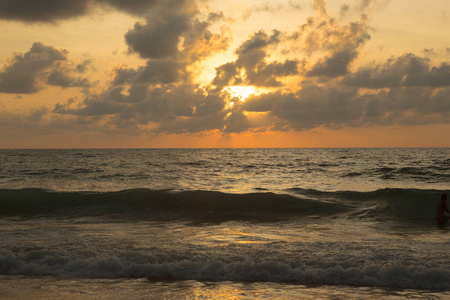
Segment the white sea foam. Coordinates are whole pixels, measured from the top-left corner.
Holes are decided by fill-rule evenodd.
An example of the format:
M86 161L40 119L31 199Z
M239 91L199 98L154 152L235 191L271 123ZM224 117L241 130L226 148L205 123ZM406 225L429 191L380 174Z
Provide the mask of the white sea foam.
M215 259L209 259L205 261L183 260L169 262L151 263L152 258L138 255L133 258L129 255L120 257L115 256L88 258L82 258L70 257L67 253L46 251L35 251L22 256L2 250L0 254L0 270L1 274L36 276L53 275L51 276L82 278L147 278L153 280L185 280L216 281L281 282L288 283L338 285L390 287L418 289L431 289L446 290L450 289L450 272L444 268L430 268L404 265L399 261L392 261L383 265L374 264L357 267L345 267L338 265L328 267L290 264L271 260L256 262L250 259L240 262L226 262Z

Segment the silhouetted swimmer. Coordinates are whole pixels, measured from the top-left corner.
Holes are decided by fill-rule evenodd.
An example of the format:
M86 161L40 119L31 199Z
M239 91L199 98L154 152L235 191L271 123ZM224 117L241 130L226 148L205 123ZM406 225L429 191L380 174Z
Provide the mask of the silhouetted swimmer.
M444 193L442 193L441 197L441 201L438 203L437 210L435 218L438 223L439 226L444 226L446 221L450 220L450 216L444 214L445 212L450 213L449 209L448 209L446 201L447 199L447 195Z

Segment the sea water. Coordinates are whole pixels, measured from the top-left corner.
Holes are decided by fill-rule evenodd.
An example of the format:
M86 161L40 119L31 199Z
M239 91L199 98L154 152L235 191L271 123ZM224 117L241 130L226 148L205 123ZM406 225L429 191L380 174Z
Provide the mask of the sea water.
M450 230L437 226L434 216L441 192L448 190L450 175L450 148L434 149L131 149L95 150L0 150L0 298L130 299L255 298L300 298L361 299L441 298L450 297Z

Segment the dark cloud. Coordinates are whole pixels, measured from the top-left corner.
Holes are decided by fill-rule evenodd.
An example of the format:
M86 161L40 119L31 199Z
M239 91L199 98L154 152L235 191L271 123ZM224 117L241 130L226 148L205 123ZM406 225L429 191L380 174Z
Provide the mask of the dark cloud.
M319 61L313 66L311 70L307 72L306 76L316 76L335 77L344 75L348 72L349 64L356 58L357 54L355 51L347 50L343 50L345 51L335 52L331 56Z
M93 60L88 59L76 65L76 71L80 73L82 73L86 71L88 66L91 65L92 61Z
M252 35L249 39L245 41L240 45L236 51L236 54L240 55L245 54L253 50L258 49L263 49L270 45L279 43L280 41L281 32L277 30L273 30L272 35L268 35L265 31L261 30Z
M213 85L219 86L234 85L238 85L242 83L242 79L240 77L240 73L237 67L236 66L235 62L231 62L224 64L216 68L216 75L212 82Z
M238 56L237 61L224 64L216 68L216 76L211 83L217 86L236 85L245 84L257 86L274 87L282 85L278 78L298 74L298 61L288 59L283 62L274 61L269 63L266 58L269 46L275 46L282 41L282 32L274 30L271 36L261 30L252 35L249 39L243 42L235 52Z
M26 94L38 92L39 88L38 81L46 76L44 71L52 67L56 62L67 60L67 51L63 50L60 51L50 46L46 46L40 43L34 43L28 52L24 54L16 54L10 63L4 67L0 74L0 93L24 93Z
M115 101L111 101L106 99L103 95L93 95L84 100L84 108L73 108L70 106L74 103L74 99L69 99L66 103L62 104L56 104L52 112L59 114L68 114L80 116L101 116L113 114L117 114L121 112L123 108L121 104Z
M341 87L336 88L313 85L304 86L302 90L296 93L287 93L277 92L251 97L244 102L243 109L250 112L268 112L267 118L271 119L274 124L276 120L280 120L286 125L284 129L306 130L322 126L330 128L372 126L433 124L450 121L450 103L444 98L450 96L450 89L446 88L436 93L433 89L421 87L393 89L389 91L381 91L377 93L360 95L357 89L346 90Z
M163 11L172 10L177 10L181 8L186 8L192 5L193 0L38 0L0 0L0 19L11 20L15 20L29 23L38 22L54 23L55 22L78 17L88 14L95 7L101 6L113 8L130 14L139 16L148 15L152 10L159 9Z
M270 117L283 120L288 126L287 128L298 130L304 130L314 128L320 126L342 126L358 120L361 115L361 105L356 98L356 90L344 91L334 88L324 88L315 85L306 86L299 92L286 94L279 92L265 94L255 97L249 98L244 104L244 109L248 111L261 112L269 112Z
M404 83L407 86L426 86L437 87L450 86L450 63L444 62L438 67L432 67L429 72L417 73L411 74L406 77Z
M149 10L155 7L162 0L105 0L96 0L100 3L103 3L112 6L118 10L126 12L135 15L143 15ZM171 2L177 2L172 0Z
M267 63L263 62L258 63L255 67L255 69L247 69L246 72L247 76L247 80L250 85L268 87L275 87L282 86L282 83L277 79L279 78L298 74L298 62L293 60L287 60L282 63L276 61L276 62Z
M5 67L0 72L0 93L6 93L29 94L38 92L45 84L64 88L75 87L90 88L92 85L88 79L77 76L84 71L88 62L86 61L76 65L68 59L68 52L65 50L58 50L53 47L44 45L37 42L32 45L29 51L24 54L16 54L8 65L3 66Z
M124 94L122 89L115 88L103 94L89 97L83 101L84 106L80 108L72 108L73 101L56 105L53 112L60 114L70 114L80 116L114 115L113 122L117 128L126 124L142 125L156 124L153 131L176 133L187 132L197 132L216 129L222 129L225 125L225 119L227 112L225 108L227 95L218 90L202 89L192 85L166 85L165 87L143 88L132 88L127 91L127 95Z
M198 62L213 54L228 49L230 40L224 27L219 33L215 33L210 30L211 25L224 20L223 13L213 13L203 16L204 20L200 21L197 10L188 9L184 6L177 10L161 12L158 16L148 17L145 24L136 23L134 29L130 30L125 36L130 52L134 52L147 59L147 64L136 69L120 68L116 70L115 85L128 84L140 84L144 85L169 84L180 82L185 83L191 81L191 74L189 70Z
M179 51L178 46L182 33L188 29L189 25L189 17L185 15L172 14L168 14L156 19L148 19L146 24L142 24L138 22L135 24L133 29L126 33L125 39L129 47L130 51L138 53L143 58L152 58L156 59L167 58L176 58Z
M0 19L15 20L26 22L53 22L70 18L78 17L87 13L90 0L38 0L40 1L32 0L0 0Z
M450 65L447 63L443 63L438 67L430 67L430 59L419 57L410 53L397 58L392 58L382 65L368 66L360 68L356 72L345 77L343 82L348 85L359 87L375 89L405 86L428 86L433 87L446 86L450 86Z
M73 77L67 72L64 70L53 70L48 76L47 78L47 82L49 85L63 87L61 88L77 87L81 87L88 88L92 86L90 82L87 78Z
M225 133L236 133L248 131L280 130L284 131L293 130L300 131L320 127L335 129L346 127L385 126L398 125L405 126L446 123L450 122L450 88L436 90L432 88L422 87L406 87L383 90L368 94L360 94L357 89L346 89L340 86L326 87L306 82L301 90L294 93L284 93L280 91L250 97L245 102L229 99L229 95L218 90L209 90L190 85L174 86L163 88L142 89L138 91L129 91L125 96L120 89L97 96L93 96L84 100L84 108L72 101L55 107L53 113L74 115L81 118L93 118L90 122L97 122L107 117L111 126L116 130L129 129L130 126L148 128L140 130L171 133L192 133L215 130ZM260 113L258 119L252 118L252 113ZM235 103L230 108L227 104L230 100Z
M175 61L169 60L149 60L145 66L142 66L137 69L119 68L115 70L116 74L114 81L114 85L121 85L127 83L148 83L148 84L165 83L163 84L178 82L184 76L185 68L185 64L179 63Z
M224 121L225 125L222 132L229 133L237 133L244 132L252 128L252 125L249 119L245 114L245 111L242 110L242 102L238 101L235 101L234 104L229 111Z
M225 31L218 33L213 33L208 29L211 25L223 19L223 14L209 14L206 21L199 21L194 13L189 10L186 12L177 12L170 11L162 12L157 16L148 17L145 24L137 22L132 30L128 31L124 37L129 47L129 51L137 53L143 58L150 59L169 59L183 61L190 63L200 60L213 54L227 49L230 41Z
M179 82L183 77L188 75L184 75L185 69L185 64L173 61L167 60L160 61L148 61L145 67L140 67L137 71L136 82L159 83L163 83L165 84Z

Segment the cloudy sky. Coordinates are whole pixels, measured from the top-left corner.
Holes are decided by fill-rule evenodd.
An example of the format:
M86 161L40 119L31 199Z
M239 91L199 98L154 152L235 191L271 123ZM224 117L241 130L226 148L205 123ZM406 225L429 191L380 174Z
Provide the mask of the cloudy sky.
M450 0L394 0L245 0L0 0L0 148L181 147L419 147L450 146Z

